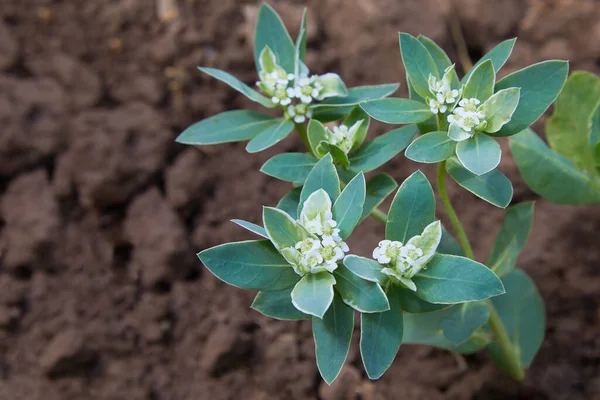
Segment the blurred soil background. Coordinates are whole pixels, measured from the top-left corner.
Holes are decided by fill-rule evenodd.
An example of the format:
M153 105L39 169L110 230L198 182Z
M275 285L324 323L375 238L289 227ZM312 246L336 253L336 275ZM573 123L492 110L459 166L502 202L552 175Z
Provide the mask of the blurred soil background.
M251 84L256 80L251 41L258 5L255 1L213 0L0 0L0 400L317 399L411 400L464 399L600 399L600 208L559 207L538 200L533 234L520 260L520 266L533 276L547 304L547 337L522 387L510 382L483 353L462 358L425 346L403 346L393 366L378 383L367 380L358 353L358 330L347 363L335 385L322 384L316 368L310 322L275 322L249 309L254 293L226 286L202 269L195 252L220 243L251 238L251 234L228 222L235 217L260 222L261 205L273 205L290 187L258 172L261 164L278 151L303 151L300 140L292 136L273 149L254 155L245 154L243 143L197 149L176 144L173 140L188 124L223 111L256 106L243 96L195 70L200 65L225 69ZM503 39L519 36L513 55L500 75L545 59L570 59L572 70L600 71L600 2L592 0L315 0L272 2L295 36L304 5L309 7L308 64L314 73L338 72L350 86L405 81L398 46L397 31L428 35L458 60L449 27L455 15L462 27L470 56L475 60ZM504 213L451 184L451 193L480 259L485 260ZM353 237L352 250L366 256L384 232L375 221L367 221ZM514 202L539 198L524 185L504 142L501 169L515 182ZM419 167L432 179L434 169L397 157L383 169L400 182ZM376 136L392 128L374 123L369 135Z

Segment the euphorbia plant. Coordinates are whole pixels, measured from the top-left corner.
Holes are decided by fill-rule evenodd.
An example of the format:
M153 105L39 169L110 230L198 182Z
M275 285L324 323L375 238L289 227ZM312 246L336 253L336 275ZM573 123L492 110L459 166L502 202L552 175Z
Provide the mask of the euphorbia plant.
M274 156L260 170L269 175L295 184L275 207L263 207L263 227L240 219L234 221L263 239L225 244L201 251L198 256L207 268L222 281L241 288L259 291L251 307L262 314L281 320L312 320L318 370L328 384L338 376L349 351L356 310L361 316L360 353L368 376L377 380L392 363L402 342L428 344L461 353L472 353L487 347L498 365L519 381L542 343L545 322L543 301L529 276L514 266L530 232L534 203L526 202L509 207L486 265L476 262L469 240L445 190L446 173L460 185L496 207L506 208L512 200L512 184L497 168L502 153L495 137L510 136L529 128L554 101L565 82L568 68L566 61L552 61L536 64L497 80L496 75L512 51L514 40L505 41L486 54L461 81L444 51L428 38L400 34L400 47L411 99L386 98L396 90L397 84L347 88L337 74L309 75L304 62L306 39L305 15L295 44L273 9L263 4L258 15L254 51L259 78L256 85L262 94L222 71L202 69L263 106L283 109L280 119L245 110L230 111L196 123L179 135L178 142L197 145L249 140L247 151L260 151L284 139L295 127L309 153L285 153ZM377 207L398 185L388 174L378 174L365 181L364 173L371 172L407 148L405 155L413 161L438 164L437 190L458 242L449 234L436 216L434 191L425 175L417 170L399 186L387 214ZM370 245L374 250L365 257L355 254L346 242L357 225L370 215L385 224L385 236ZM407 124L365 143L370 117L392 124Z

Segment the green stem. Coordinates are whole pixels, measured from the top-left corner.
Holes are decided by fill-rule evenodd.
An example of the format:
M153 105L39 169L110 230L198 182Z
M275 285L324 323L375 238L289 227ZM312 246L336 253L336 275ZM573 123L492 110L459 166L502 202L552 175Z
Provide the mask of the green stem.
M297 123L296 122L295 127L299 135L306 147L312 153L310 144L309 144L306 127L303 123Z
M384 224L388 223L387 222L387 217L385 213L379 209L378 208L374 208L371 212L370 215L378 221Z

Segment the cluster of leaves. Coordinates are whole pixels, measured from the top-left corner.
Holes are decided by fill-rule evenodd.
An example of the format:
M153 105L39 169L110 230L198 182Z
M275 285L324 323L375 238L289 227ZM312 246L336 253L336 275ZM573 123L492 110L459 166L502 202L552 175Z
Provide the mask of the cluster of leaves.
M377 380L392 363L402 342L426 344L462 353L471 353L487 347L499 365L510 372L516 362L519 368L528 367L540 346L544 335L544 306L535 285L523 271L515 268L517 259L525 244L533 221L533 203L523 203L509 207L486 265L465 256L461 247L436 218L434 193L428 179L418 170L399 186L389 175L379 173L366 180L364 174L373 171L406 149L405 157L417 162L438 163L443 177L446 172L462 187L497 207L506 208L512 200L512 184L497 168L502 154L494 137L511 136L529 128L555 100L566 80L568 65L561 61L548 61L525 68L496 81L496 75L511 53L514 40L503 42L487 53L461 81L445 52L429 38L400 34L400 50L407 74L410 99L389 98L399 85L393 84L347 88L339 76L330 73L309 78L304 62L306 50L305 15L295 44L274 9L264 4L258 14L254 52L262 94L223 71L200 68L265 107L282 107L284 116L277 118L245 110L229 111L191 125L177 138L182 144L201 145L249 140L247 151L256 152L277 144L295 128L307 146L308 153L280 153L266 162L260 171L295 185L274 207L263 207L263 227L240 219L233 221L263 239L223 244L198 253L199 258L216 277L233 286L259 291L251 307L264 315L283 320L312 320L318 369L328 384L338 376L348 354L356 310L361 316L360 350L367 375ZM354 255L345 242L357 225L371 214L386 222L385 236L369 258ZM371 118L403 126L364 143ZM515 353L507 355L491 321L496 316L504 327ZM376 208L397 189L387 216Z
M554 112L546 124L546 136L551 149L531 129L514 136L510 143L510 148L522 176L532 190L551 201L560 204L584 205L600 204L600 77L588 72L575 72L570 76L556 102Z

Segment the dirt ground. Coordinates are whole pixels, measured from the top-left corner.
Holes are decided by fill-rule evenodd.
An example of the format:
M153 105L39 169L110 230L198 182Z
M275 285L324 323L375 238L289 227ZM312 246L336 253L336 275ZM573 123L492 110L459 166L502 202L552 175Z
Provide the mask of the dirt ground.
M224 242L250 238L249 234L227 221L236 217L258 222L262 204L273 205L289 186L257 172L263 162L278 151L301 151L301 142L294 137L263 153L247 155L243 143L196 149L173 143L179 132L192 122L226 110L255 106L240 95L195 70L197 64L225 69L249 83L256 80L250 40L258 5L253 1L215 0L178 0L178 14L159 12L152 0L0 0L0 400L139 399L270 399L422 399L600 399L600 208L562 207L538 200L533 234L519 263L534 278L547 304L547 337L522 386L511 383L483 353L461 359L443 351L421 346L403 346L393 366L379 382L370 382L363 371L355 337L349 360L337 382L331 388L321 382L315 364L310 322L276 322L248 309L254 294L226 286L202 269L194 252ZM439 42L453 57L456 53L449 33L450 2L442 0L310 0L308 65L317 73L336 71L351 85L404 81L396 32L422 33ZM593 0L454 0L471 56L477 58L502 39L520 37L503 74L544 59L571 59L571 69L600 70L600 3ZM502 211L453 186L449 189L481 260L485 260L502 218ZM524 184L503 142L505 151L501 168L515 184L515 201L538 199ZM374 221L365 222L351 244L365 255L384 230ZM305 1L278 1L273 3L295 33ZM384 168L400 182L419 166L399 156ZM371 137L391 128L376 124ZM434 170L426 167L421 169L431 178Z

